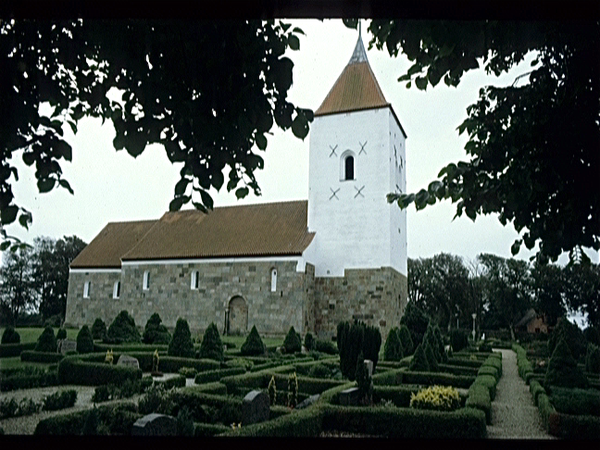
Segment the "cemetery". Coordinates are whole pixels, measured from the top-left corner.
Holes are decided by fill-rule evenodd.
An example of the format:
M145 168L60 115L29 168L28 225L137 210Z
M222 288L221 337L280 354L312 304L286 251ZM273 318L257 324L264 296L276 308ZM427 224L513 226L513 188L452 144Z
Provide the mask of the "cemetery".
M501 348L512 349L517 355L519 375L527 384L548 433L557 438L599 438L600 425L600 383L597 336L590 332L585 335L562 321L546 341L520 343L490 338L473 341L466 330L457 330L445 337L430 321L424 330L409 329L405 324L392 328L386 337L375 327L358 321L338 323L336 340L322 342L308 333L302 337L291 327L285 338L262 338L255 327L247 336L221 336L214 325L199 336L193 337L183 318L172 332L161 326L160 317L153 317L142 331L123 311L108 328L99 323L81 327L75 339L57 339L51 326L42 331L35 346L18 342L1 344L0 429L4 419L35 414L49 407L66 412L38 421L34 435L72 435L93 434L129 436L149 435L213 437L301 437L356 436L394 438L486 439L486 427L491 425L492 407L503 368ZM77 394L64 386L93 386L94 392L89 408L69 413ZM55 387L57 391L40 402L25 398L18 403L10 395L22 389ZM18 333L8 327L2 334ZM15 362L7 368L4 361Z

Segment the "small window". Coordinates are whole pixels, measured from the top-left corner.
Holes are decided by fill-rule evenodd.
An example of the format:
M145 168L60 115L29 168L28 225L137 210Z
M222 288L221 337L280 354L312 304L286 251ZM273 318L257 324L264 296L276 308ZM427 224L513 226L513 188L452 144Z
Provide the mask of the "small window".
M90 281L86 281L84 284L83 293L83 297L85 298L89 298L91 285Z
M190 286L192 290L194 290L198 289L199 285L199 272L197 271L192 271L191 274L191 284Z
M120 281L116 281L113 288L113 299L116 299L120 298Z
M353 180L354 178L354 157L352 156L347 156L344 162L345 171L344 174L344 180Z
M275 292L277 289L277 269L273 268L271 271L271 292Z
M149 271L145 271L143 275L143 290L148 290L149 288Z

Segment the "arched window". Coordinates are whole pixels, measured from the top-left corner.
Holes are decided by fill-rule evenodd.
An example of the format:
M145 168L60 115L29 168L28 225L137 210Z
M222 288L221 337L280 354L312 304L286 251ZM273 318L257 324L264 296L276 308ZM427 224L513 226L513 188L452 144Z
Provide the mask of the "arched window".
M199 285L199 272L197 271L192 271L191 274L191 284L190 286L192 290L194 290L198 289Z
M145 271L143 275L143 290L148 290L149 288L149 271Z
M120 288L121 284L120 281L116 281L114 284L113 291L113 299L117 299L120 298Z
M353 180L354 178L354 157L350 155L345 158L344 165L344 180Z
M83 297L85 298L89 298L90 295L91 283L90 281L86 281L84 284L83 293Z
M275 292L277 289L277 269L273 268L271 271L271 292Z

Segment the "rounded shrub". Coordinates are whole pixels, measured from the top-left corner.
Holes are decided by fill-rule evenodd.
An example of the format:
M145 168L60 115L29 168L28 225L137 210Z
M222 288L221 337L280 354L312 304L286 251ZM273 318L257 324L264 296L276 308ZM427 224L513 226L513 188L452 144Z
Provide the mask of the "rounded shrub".
M53 353L57 351L57 344L56 339L53 328L50 326L46 326L41 334L38 339L37 344L34 351L45 352L53 352Z
M431 410L442 411L454 411L460 407L460 397L457 389L450 386L438 386L434 386L419 390L416 394L412 392L410 403L411 408Z
M246 356L254 356L261 355L265 353L265 347L263 342L254 324L251 330L245 341L241 347L240 351L241 355Z
M91 331L94 340L103 340L106 338L107 330L105 322L101 319L100 318L96 318L92 326Z
M171 335L166 327L162 324L162 320L158 313L154 313L147 321L142 339L142 342L146 344L169 344L171 340Z
M398 328L392 327L388 333L384 347L384 360L389 361L400 361L404 356L404 352L400 338L398 334L399 332Z
M200 358L204 358L213 359L219 361L224 361L224 348L216 324L211 323L205 331L201 344L199 354Z
M300 338L298 334L295 330L293 326L291 326L285 338L283 343L283 347L286 353L293 353L300 352L302 344Z
M94 345L92 333L87 325L83 325L78 333L77 338L77 343L76 348L77 352L82 354L87 353L92 353L94 350Z
M16 331L14 327L10 326L9 325L4 331L2 335L1 342L1 344L19 344L20 342L20 336L18 332Z
M190 358L194 357L194 349L191 334L188 323L185 319L179 318L177 321L173 336L169 344L167 354L171 356Z
M122 310L115 318L107 330L106 342L118 344L122 343L141 343L141 337L139 331L138 331L133 318L126 310Z

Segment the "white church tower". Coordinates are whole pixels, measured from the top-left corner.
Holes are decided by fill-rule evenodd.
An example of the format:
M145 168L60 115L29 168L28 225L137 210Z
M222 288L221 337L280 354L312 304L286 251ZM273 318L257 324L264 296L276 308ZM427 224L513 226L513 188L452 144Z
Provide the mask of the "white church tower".
M406 192L406 160L405 145L406 135L391 105L386 100L370 67L360 34L355 49L348 63L321 105L316 111L310 134L308 218L308 231L317 233L310 249L316 280L331 287L336 279L347 288L326 294L321 306L323 315L331 316L332 312L339 311L333 321L359 319L374 323L385 329L397 325L406 303L407 247L406 212L399 209L397 205L388 203L386 197L389 192ZM382 270L386 273L380 286L350 286L352 278L371 279ZM392 290L391 297L382 304L378 295ZM342 301L346 302L342 310L349 311L344 318L341 309L331 305ZM387 312L382 316L373 311L375 304ZM321 320L332 322L332 316ZM375 303L367 301L374 296ZM356 302L350 300L354 295Z

